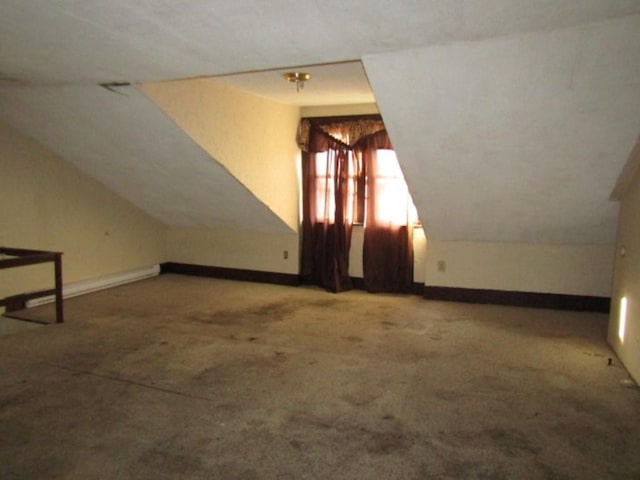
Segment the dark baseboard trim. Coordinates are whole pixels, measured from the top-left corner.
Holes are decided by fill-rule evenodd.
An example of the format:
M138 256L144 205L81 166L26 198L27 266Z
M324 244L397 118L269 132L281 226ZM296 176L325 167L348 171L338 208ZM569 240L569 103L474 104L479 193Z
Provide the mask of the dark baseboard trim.
M608 313L610 309L610 298L606 297L585 296L544 293L475 289L447 287L424 286L423 297L430 300L448 301L470 303L506 305L512 306L566 310L586 311Z
M585 296L543 293L445 287L426 286L421 283L414 283L409 293L423 296L425 299L443 301L501 305L562 310L589 311L594 312L609 313L610 305L610 298L606 297ZM290 286L298 286L303 283L298 275L282 273L189 264L173 262L167 262L160 265L160 274L171 273L187 275ZM354 289L365 290L363 278L352 277Z
M160 265L160 273L171 273L196 276L254 282L293 286L298 286L300 283L299 275L274 272L270 272L219 267L189 264L172 262L167 262Z
M421 283L416 283L414 282L411 286L409 290L403 293L407 294L418 295L423 295L423 289L424 285ZM360 277L351 277L352 282L353 284L353 288L357 290L362 290L367 291L364 283L364 279Z

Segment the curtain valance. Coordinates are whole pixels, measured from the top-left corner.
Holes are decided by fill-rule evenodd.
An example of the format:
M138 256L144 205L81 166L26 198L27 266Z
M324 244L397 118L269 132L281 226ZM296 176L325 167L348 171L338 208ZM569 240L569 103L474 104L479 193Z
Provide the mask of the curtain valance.
M379 116L374 116L378 118L361 118L347 117L343 120L337 119L326 120L322 119L304 118L300 120L297 135L297 142L301 150L305 152L312 151L313 145L311 143L313 139L312 130L319 130L346 145L352 147L363 138L386 129L382 120Z

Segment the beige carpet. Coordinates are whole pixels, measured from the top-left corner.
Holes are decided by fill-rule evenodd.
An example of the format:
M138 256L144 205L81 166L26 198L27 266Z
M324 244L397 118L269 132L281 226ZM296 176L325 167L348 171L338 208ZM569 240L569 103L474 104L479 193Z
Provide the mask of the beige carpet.
M95 478L150 479L445 479L486 478L569 479L640 479L640 392L627 384L629 377L605 343L606 315L432 302L413 296L373 295L355 291L336 295L319 290L166 275L157 278L73 299L65 303L66 322L0 337L0 478L90 479ZM32 315L53 315L53 305L33 309Z
M43 325L52 324L56 324L56 316L53 306L49 306L42 308L30 308L9 312L5 312L0 318L0 322L6 319L21 320L25 323L33 323Z
M23 321L3 315L0 315L0 336L8 335L42 326L41 322Z

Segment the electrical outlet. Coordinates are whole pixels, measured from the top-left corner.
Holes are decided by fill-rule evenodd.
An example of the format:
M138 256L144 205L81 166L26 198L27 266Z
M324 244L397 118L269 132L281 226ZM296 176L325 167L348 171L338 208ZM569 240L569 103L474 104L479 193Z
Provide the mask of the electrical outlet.
M437 271L440 272L446 272L446 261L442 260L439 260L437 263Z
M286 250L284 250L283 255L283 257L285 260L288 259L288 251Z

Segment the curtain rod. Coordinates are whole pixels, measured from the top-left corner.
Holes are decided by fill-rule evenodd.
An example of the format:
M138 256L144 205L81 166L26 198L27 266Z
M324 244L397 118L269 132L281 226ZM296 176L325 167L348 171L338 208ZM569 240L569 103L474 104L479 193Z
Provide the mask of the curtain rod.
M337 122L359 120L378 120L382 121L382 118L380 114L364 114L362 115L349 115L339 116L317 117L302 117L301 120L305 120L309 122L314 125L329 123L333 123Z

